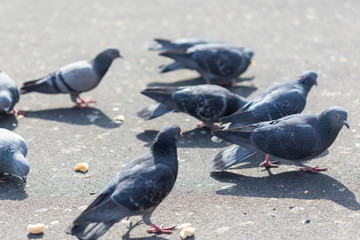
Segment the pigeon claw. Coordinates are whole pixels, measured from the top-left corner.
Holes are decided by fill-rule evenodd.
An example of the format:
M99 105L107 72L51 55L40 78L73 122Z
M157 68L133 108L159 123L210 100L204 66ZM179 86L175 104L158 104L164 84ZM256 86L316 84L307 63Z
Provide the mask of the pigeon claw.
M75 107L81 110L88 108L90 107L88 105L91 103L95 103L95 101L93 100L85 100L82 98L78 97L80 101L81 102L77 102Z
M168 234L172 234L171 230L175 229L176 226L168 227L169 228L164 228L162 224L160 227L159 227L154 224L151 225L154 229L147 230L148 233L153 233Z
M269 161L270 157L270 155L266 154L266 158L264 162L263 162L258 166L263 166L271 168L278 167L278 165L274 165L280 162L278 160L271 162Z
M211 125L210 130L221 130L225 127L221 127L214 124L212 124L212 127ZM206 126L203 122L198 124L197 125L198 128L206 127Z
M299 168L299 171L308 171L313 173L317 173L323 171L327 171L327 169L325 168L318 168L317 166L313 167L308 166L304 165L304 167Z
M6 183L6 181L3 181L7 178L0 178L0 183Z

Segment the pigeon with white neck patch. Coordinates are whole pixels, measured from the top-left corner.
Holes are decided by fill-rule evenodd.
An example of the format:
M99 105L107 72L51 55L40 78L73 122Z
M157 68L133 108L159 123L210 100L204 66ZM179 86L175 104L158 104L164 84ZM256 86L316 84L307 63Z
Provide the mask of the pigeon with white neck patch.
M69 93L73 102L76 103L76 107L81 109L88 106L89 103L95 102L91 100L85 100L80 97L80 93L88 91L96 87L100 82L104 75L105 75L114 59L121 58L121 56L118 49L112 48L108 48L96 56L93 60L87 61L79 61L64 66L57 71L53 72L49 76L35 80L26 82L22 85L21 92L22 94L32 92L46 93L49 94Z

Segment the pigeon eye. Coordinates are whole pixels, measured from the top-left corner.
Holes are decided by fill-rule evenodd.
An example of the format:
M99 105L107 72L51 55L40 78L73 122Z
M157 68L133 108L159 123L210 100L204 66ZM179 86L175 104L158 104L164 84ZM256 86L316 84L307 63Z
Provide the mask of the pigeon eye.
M181 131L179 129L178 131L177 129L177 133L179 136Z
M339 115L338 114L334 115L337 117L335 118L339 118Z

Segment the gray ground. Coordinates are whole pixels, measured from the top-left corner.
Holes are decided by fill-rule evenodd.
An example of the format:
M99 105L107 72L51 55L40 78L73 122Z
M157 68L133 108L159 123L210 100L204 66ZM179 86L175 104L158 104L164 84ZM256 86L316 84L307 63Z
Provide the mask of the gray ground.
M23 95L16 108L28 112L23 120L10 117L0 120L0 125L22 135L27 141L29 149L28 158L31 168L26 189L19 178L9 176L7 183L0 185L0 239L75 239L65 234L64 230L128 161L146 152L156 132L169 123L180 124L186 138L178 144L180 172L174 190L155 212L152 219L156 223L170 225L190 222L196 229L196 239L354 239L360 237L360 167L358 163L360 142L359 119L359 57L360 1L334 0L195 1L191 0L175 1L164 0L152 1L127 0L85 1L49 1L45 0L29 1L14 0L0 2L0 68L19 83L43 76L72 61L90 59L107 46L117 46L125 58L115 61L99 86L94 90L81 96L98 100L91 108L83 111L74 109L68 95L51 96L34 93ZM327 154L309 164L328 168L327 172L319 174L296 172L297 167L285 162L278 168L267 171L257 166L265 157L260 154L222 174L211 174L208 161L218 152L229 145L211 143L209 131L196 128L197 120L186 115L173 113L150 121L143 121L135 116L137 111L153 102L138 93L148 86L170 86L203 84L194 71L181 71L160 75L155 70L158 65L171 62L146 49L155 37L173 38L206 36L254 49L256 66L250 68L241 78L254 78L250 81L238 82L231 90L251 99L273 83L292 79L305 70L313 70L319 73L318 85L310 92L305 113L318 113L331 106L338 105L344 107L349 113L350 130L344 128ZM141 224L129 231L130 222L121 222L112 228L102 239L179 239L179 231L167 236L146 234L147 225ZM50 229L38 237L27 235L27 224L45 223ZM75 164L84 161L89 162L89 172L85 174L76 173L72 170ZM116 115L125 115L124 124L118 124L113 120ZM132 216L131 221L134 226L141 218Z

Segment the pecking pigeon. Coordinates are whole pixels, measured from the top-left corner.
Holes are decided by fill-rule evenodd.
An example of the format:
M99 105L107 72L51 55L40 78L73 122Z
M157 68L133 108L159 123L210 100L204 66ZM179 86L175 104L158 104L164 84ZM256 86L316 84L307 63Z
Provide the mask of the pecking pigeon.
M50 94L65 93L69 93L73 102L76 103L76 107L82 109L84 104L85 108L90 103L95 102L91 100L86 101L79 96L80 93L88 91L94 88L98 85L110 66L113 60L122 56L120 54L118 49L113 48L109 48L96 56L95 59L88 61L79 61L64 66L57 71L53 72L49 76L35 80L26 82L23 85L21 89L22 94L30 92L37 92ZM79 102L76 100L79 99Z
M27 175L30 170L29 164L25 157L27 153L27 146L25 140L21 136L6 129L0 127L0 173L7 173L19 176L23 179L24 183L26 183ZM4 182L5 178L1 178L0 182Z
M225 123L232 122L230 123L250 124L277 119L293 114L301 113L305 107L307 96L313 85L317 85L317 73L309 71L301 75L295 80L280 83L272 86L267 89L259 96L250 101L235 113L220 119L221 123Z
M12 110L16 115L16 111L13 109L15 105L19 100L19 92L16 84L5 72L1 71L0 72L0 115L6 115L10 113Z
M339 107L332 107L319 114L294 114L277 120L264 122L231 129L212 131L212 134L227 141L234 143L245 149L250 149L250 152L259 151L266 153L266 160L259 166L278 167L274 163L269 161L270 155L284 159L295 161L300 161L309 160L319 155L332 145L343 126L349 127L347 120L347 112L343 109ZM227 164L222 164L228 161L229 156L234 155L238 162L247 158L246 150L232 147L232 148L219 153L214 157L211 163L212 168L216 171L221 171L220 168ZM300 170L314 172L325 171L325 169L303 165Z
M143 119L149 120L160 116L169 112L184 112L204 122L200 126L204 126L215 129L219 127L213 124L221 117L235 112L247 103L246 99L229 91L222 87L214 85L204 85L177 87L170 87L148 88L141 92L143 94L157 101L159 104L147 107L136 114Z
M254 54L253 51L248 48L235 47L221 43L210 43L208 44L202 44L186 49L171 49L160 53L159 55L171 58L176 61L166 66L161 66L159 70L162 73L182 69L187 69L196 70L203 78L208 85L211 81L222 80L221 84L228 85L230 80L234 79L244 72L245 72L249 65Z
M193 38L187 38L177 39L173 41L164 39L161 39L157 38L153 40L157 42L157 44L152 47L149 48L149 50L160 50L181 49L187 49L196 45L202 44L213 43L224 43L222 42L211 38L201 37L195 37Z
M142 215L144 223L154 228L147 232L169 233L174 227L167 228L159 227L152 223L150 219L153 212L157 207L171 191L175 183L177 177L178 169L177 150L176 143L181 134L180 126L174 125L170 125L163 128L154 139L150 152L128 163L106 187L98 197L91 203L89 207L80 214L66 231L66 233L77 236L79 239L94 240L105 234L108 229L123 218L135 215Z

